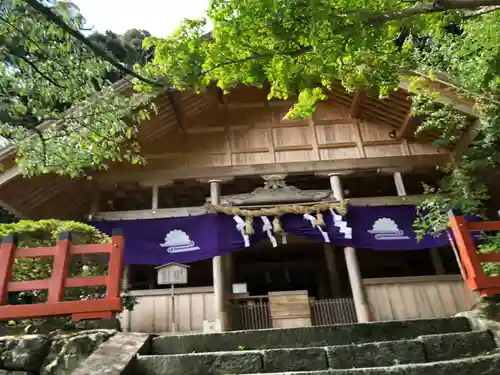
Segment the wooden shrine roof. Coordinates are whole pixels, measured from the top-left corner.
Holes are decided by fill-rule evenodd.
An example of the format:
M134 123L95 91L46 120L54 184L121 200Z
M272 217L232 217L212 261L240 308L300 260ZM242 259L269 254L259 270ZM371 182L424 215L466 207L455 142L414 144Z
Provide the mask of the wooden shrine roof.
M273 101L268 103L266 99L267 93L261 90L241 86L228 95L222 95L218 89L211 88L201 95L191 92L167 92L160 95L155 100L159 114L140 124L139 141L150 166L154 170L160 170L165 161L165 140L176 139L178 143L182 143L182 134L193 134L207 128L214 132L219 131L222 123L220 116L230 116L235 124L244 116L251 116L252 123L258 123L262 107L290 107L293 103L293 99L286 102ZM10 147L0 152L0 160L4 167L4 171L0 176L0 205L17 215L32 218L50 217L67 218L76 218L88 214L91 200L95 190L95 179L72 180L68 178L50 175L27 179L23 179L14 163L15 148ZM416 125L410 116L411 99L406 90L402 89L391 94L388 99L383 100L369 96L361 92L347 93L339 84L335 84L329 94L326 103L342 107L352 117L393 129L395 138L399 139L406 138L411 139ZM469 115L474 116L472 105L458 98L448 89L442 89L442 102L455 104ZM305 165L308 172L325 171L333 164L328 161L314 161L293 164L292 172L300 172ZM445 155L428 155L428 157L415 157L410 161L417 167L431 167L446 161ZM234 165L232 170L237 171L241 176L274 171L269 165L257 168L247 165ZM386 159L371 157L370 162L365 159L357 164L374 169L382 168L388 165ZM200 135L201 141L207 143L204 147L210 148L211 136L205 132ZM342 160L336 160L335 165L339 169L348 164ZM193 170L189 178L196 178L197 170ZM430 138L425 138L419 142L430 143ZM397 164L399 159L395 158L391 165ZM126 85L118 88L127 89ZM112 168L108 174L114 173ZM318 123L324 120L318 119Z

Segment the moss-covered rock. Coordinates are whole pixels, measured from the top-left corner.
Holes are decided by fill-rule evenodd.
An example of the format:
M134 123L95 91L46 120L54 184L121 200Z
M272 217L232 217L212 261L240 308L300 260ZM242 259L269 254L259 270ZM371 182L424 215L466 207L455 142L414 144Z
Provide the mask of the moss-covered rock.
M496 296L489 298L482 298L475 304L471 310L457 314L457 317L464 317L468 319L474 330L489 330L494 336L497 346L500 346L500 296Z
M0 337L0 367L9 370L20 370L38 372L40 369L49 351L51 343L50 338L44 335L27 335L23 336L14 336Z
M117 330L95 330L93 331L87 331L72 333L61 334L52 338L52 342L50 349L40 372L43 375L70 375L78 366L82 362L100 345L115 334Z

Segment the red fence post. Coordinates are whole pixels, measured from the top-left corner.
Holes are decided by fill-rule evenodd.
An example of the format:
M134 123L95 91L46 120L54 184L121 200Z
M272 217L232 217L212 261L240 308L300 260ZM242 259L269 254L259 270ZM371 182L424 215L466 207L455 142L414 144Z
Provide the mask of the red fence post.
M124 250L124 240L122 233L120 229L113 229L111 246L112 246L110 253L109 260L107 280L107 287L106 298L120 298L121 290L121 282L123 274Z
M57 242L53 263L52 274L49 284L48 297L47 303L56 303L64 300L65 283L71 258L70 250L71 242L71 234L66 232L60 234L60 236Z
M8 301L8 285L12 278L12 273L14 261L14 255L16 248L16 238L14 234L9 234L4 238L0 247L0 305L5 305Z
M479 254L477 253L477 249L468 226L467 222L463 216L450 216L450 224L460 255L461 260L467 275L467 282L470 288L474 291L479 290L486 287L486 280L487 278L483 270L482 265L479 259Z
M122 305L120 295L121 280L123 271L124 239L114 231L111 244L92 244L71 246L70 233L62 233L55 247L29 248L17 249L14 236L7 237L0 246L0 303L0 320L33 318L62 315L72 315L73 320L92 319L112 319L116 313L122 310ZM20 281L16 282L11 281L14 262L16 258L53 257L54 257L51 278L43 280ZM72 277L68 278L68 272L72 254L95 254L109 253L108 276ZM93 300L64 301L64 292L67 287L99 286L104 284L107 288L106 298ZM7 306L9 291L18 292L33 290L47 289L49 294L47 303L43 303Z

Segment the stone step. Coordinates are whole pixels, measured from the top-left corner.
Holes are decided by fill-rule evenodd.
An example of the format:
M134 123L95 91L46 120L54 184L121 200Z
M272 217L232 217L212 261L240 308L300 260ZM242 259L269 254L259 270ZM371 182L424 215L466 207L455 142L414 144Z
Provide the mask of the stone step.
M500 355L497 354L464 359L420 364L399 365L387 367L340 370L312 371L266 373L265 375L441 375L445 374L462 375L496 375L500 374ZM263 375L265 374L249 374L242 375ZM222 375L228 375L230 374L219 373Z
M136 373L144 375L216 375L268 373L278 373L282 371L304 371L339 370L357 368L369 368L450 360L481 355L497 349L492 334L486 331L473 331L469 332L422 336L412 340L389 341L350 345L285 349L247 350L169 355L152 355L140 356L136 363Z
M359 324L324 326L284 329L274 329L230 332L196 335L172 336L160 336L153 339L152 354L172 354L218 352L223 351L272 349L277 348L293 348L330 346L409 339L415 338L424 335L463 332L471 331L469 321L465 318L444 318L442 319L421 319L405 321L394 321Z

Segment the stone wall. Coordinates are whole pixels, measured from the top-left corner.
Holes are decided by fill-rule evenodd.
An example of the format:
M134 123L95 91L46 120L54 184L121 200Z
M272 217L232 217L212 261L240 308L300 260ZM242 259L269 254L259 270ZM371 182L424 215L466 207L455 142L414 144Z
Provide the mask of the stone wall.
M73 326L69 329L59 329L47 331L44 327L27 327L24 331L39 331L35 333L0 336L0 375L69 375L99 346L117 333L118 329L83 329L85 325L78 327Z

